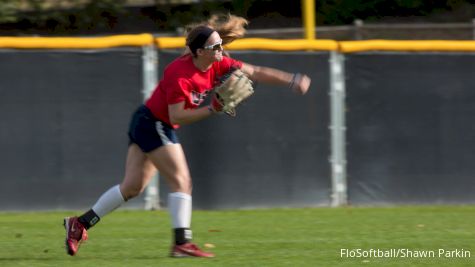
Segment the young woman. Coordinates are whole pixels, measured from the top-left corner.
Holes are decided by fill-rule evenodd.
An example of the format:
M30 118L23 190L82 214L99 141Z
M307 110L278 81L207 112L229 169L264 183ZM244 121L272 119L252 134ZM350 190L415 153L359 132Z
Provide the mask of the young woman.
M208 106L201 105L204 100L212 91L220 77L233 68L239 68L254 81L284 86L301 95L306 93L310 85L310 79L305 75L288 73L276 69L250 65L223 55L223 39L218 32L225 36L228 43L243 35L232 30L237 27L224 27L231 24L243 26L243 21L236 22L237 17L231 17L219 26L209 24L196 26L189 31L186 42L189 53L176 59L166 67L163 77L150 98L134 113L130 124L129 135L130 143L127 155L125 176L121 184L114 186L104 193L90 210L78 217L68 217L63 220L66 231L66 249L68 254L73 255L77 253L80 242L87 239L87 229L95 225L101 218L114 210L126 201L140 194L158 169L170 188L169 201L169 210L172 221L174 240L171 250L171 257L196 256L194 257L214 257L214 254L203 251L191 242L192 185L190 173L184 153L175 132L181 125L193 123L221 112L221 106L214 102Z

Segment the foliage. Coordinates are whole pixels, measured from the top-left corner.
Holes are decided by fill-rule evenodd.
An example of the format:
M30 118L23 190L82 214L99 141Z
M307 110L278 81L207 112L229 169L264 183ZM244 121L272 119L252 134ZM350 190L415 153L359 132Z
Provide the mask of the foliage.
M458 0L436 0L432 1L416 0L324 0L320 1L316 1L317 16L318 24L323 25L350 24L356 19L362 19L371 21L380 19L384 17L396 17L419 16L425 16L441 10L452 10L459 7L468 1Z
M273 17L285 19L286 18L300 19L302 15L299 1L243 0L212 1L208 0L197 1L192 4L157 4L152 7L143 7L132 16L128 16L131 8L125 6L126 0L47 0L0 0L0 24L7 25L16 30L29 29L36 29L44 32L57 34L66 33L89 33L89 31L102 32L112 31L116 29L139 28L140 23L144 22L150 27L146 31L175 30L181 28L188 24L207 19L211 13L230 13L250 19L265 17L271 22ZM317 25L332 25L351 24L356 19L362 19L368 21L375 21L387 17L402 17L425 16L445 10L454 10L464 5L468 7L474 0L436 0L432 1L416 0L315 0ZM60 5L53 8L52 4Z
M0 23L18 23L24 25L28 25L32 28L46 29L52 32L68 32L78 30L88 30L112 28L116 22L117 17L125 11L124 6L125 0L93 0L83 1L67 0L58 2L59 7L51 7L54 1L28 0L21 1L17 0L0 1Z
M16 22L18 18L17 13L17 11L20 0L1 0L0 3L0 23L7 23Z

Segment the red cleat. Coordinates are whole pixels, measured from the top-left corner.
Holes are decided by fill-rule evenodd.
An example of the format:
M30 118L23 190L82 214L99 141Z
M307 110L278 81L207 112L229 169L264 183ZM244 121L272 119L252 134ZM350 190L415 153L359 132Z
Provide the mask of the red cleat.
M88 236L87 231L81 223L79 222L77 217L66 217L64 220L64 225L66 232L66 241L65 239L66 250L69 255L74 256L77 252L79 248L81 242L87 240Z
M171 255L169 256L174 257L206 257L210 258L215 256L214 254L209 252L205 252L198 248L196 244L190 243L184 243L186 244L178 245L174 245L172 248Z

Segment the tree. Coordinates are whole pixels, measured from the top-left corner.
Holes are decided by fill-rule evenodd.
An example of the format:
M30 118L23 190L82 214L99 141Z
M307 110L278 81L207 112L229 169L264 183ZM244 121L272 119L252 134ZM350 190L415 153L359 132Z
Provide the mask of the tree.
M4 1L0 1L0 23L10 23L17 22L18 18L18 14L19 0L8 0Z

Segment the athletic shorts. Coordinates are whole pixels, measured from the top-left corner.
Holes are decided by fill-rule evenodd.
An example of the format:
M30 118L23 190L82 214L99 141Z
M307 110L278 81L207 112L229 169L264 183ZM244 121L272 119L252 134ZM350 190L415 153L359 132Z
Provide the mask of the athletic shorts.
M134 113L131 120L128 133L129 139L129 144L135 143L140 147L143 152L148 153L155 149L165 145L180 143L175 131L171 126L155 118L149 109L145 105L141 105Z

